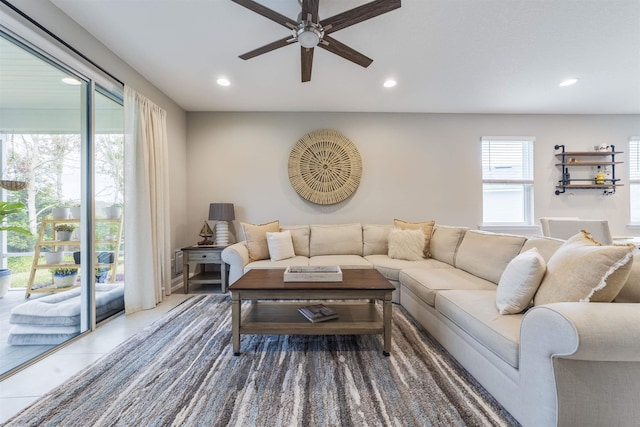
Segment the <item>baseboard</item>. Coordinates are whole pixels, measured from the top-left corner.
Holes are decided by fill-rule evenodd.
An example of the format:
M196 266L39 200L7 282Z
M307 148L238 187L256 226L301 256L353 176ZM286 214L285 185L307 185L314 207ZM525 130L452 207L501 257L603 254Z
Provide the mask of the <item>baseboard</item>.
M171 284L171 293L174 293L178 291L182 291L184 286L182 274L172 279Z

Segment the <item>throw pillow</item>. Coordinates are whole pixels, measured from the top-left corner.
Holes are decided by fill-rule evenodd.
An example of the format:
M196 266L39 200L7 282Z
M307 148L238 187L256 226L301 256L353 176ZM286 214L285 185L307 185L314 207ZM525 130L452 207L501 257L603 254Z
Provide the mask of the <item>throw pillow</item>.
M395 259L399 259L411 261L415 261L423 259L424 255L424 234L421 229L405 230L396 228L389 232L388 239L388 256Z
M546 269L545 261L536 248L533 248L519 254L509 262L502 275L498 284L496 295L496 306L501 314L515 314L520 313L528 307L532 300L544 276Z
M621 290L629 276L633 260L634 245L604 245L594 240L588 232L583 230L578 234L574 235L563 244L552 256L547 263L547 272L534 298L534 304L538 305L557 302L611 302Z
M258 225L240 222L244 234L249 255L250 261L254 261L266 259L269 259L269 252L266 234L268 232L279 232L279 221L276 220L272 222Z
M291 232L289 230L281 232L267 232L266 234L269 254L272 261L277 261L294 257L295 255L292 239Z
M401 229L405 230L410 229L418 229L422 230L424 234L423 253L425 258L430 258L430 243L431 237L433 233L433 229L435 224L435 220L425 222L417 223L411 223L396 219L394 219L394 226Z

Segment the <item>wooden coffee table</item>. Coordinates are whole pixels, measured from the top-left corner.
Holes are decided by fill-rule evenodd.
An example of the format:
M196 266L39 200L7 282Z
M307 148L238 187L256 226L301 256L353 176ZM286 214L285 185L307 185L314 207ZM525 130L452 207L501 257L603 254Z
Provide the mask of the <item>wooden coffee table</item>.
M344 269L342 282L284 282L284 269L254 269L246 273L229 288L232 299L232 330L234 355L240 355L240 334L335 335L383 334L383 354L388 357L391 346L392 302L392 293L395 288L376 269ZM291 300L339 300L322 303L337 311L339 318L322 322L313 323L307 320L297 309L310 303L306 301L289 301ZM241 319L241 300L251 300L251 305ZM375 305L376 298L383 301L382 317Z

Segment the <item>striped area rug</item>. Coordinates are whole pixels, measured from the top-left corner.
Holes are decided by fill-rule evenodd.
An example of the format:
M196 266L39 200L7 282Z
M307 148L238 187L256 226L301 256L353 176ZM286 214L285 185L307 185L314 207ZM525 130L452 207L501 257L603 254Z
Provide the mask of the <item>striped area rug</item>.
M17 426L367 426L500 426L517 425L514 419L455 362L400 306L393 305L393 344L390 358L381 354L381 336L317 336L243 335L241 343L242 356L233 356L231 342L230 297L221 295L201 295L190 298L153 324L10 420L6 425Z

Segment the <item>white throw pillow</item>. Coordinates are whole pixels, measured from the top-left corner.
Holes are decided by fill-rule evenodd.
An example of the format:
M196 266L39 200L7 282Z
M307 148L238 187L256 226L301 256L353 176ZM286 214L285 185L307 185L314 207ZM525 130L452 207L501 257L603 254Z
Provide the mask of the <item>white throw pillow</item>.
M545 261L536 248L533 248L519 254L509 262L502 275L498 284L496 295L496 306L501 314L516 314L521 312L527 308L531 302L544 276L546 269Z
M292 239L291 232L288 230L281 232L267 232L266 234L269 253L272 261L277 261L294 257L295 255Z
M425 235L422 229L407 229L403 230L395 227L388 235L388 256L395 259L414 261L422 260L424 256Z

